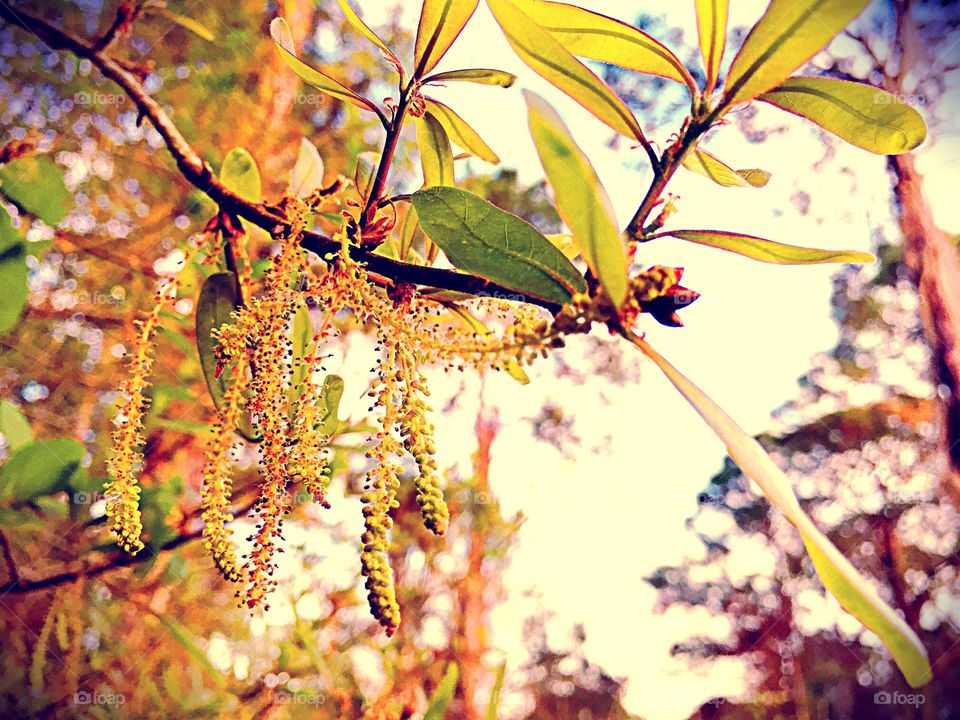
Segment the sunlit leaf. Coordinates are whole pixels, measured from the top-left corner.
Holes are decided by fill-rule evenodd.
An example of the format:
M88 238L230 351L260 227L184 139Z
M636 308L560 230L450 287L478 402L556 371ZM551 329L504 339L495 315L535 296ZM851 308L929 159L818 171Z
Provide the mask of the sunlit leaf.
M506 665L506 660L498 668L488 703L486 713L486 720L498 720L499 716L499 706L501 693L505 675Z
M558 233L556 234L546 234L545 237L571 261L581 254L580 250L573 235L566 233Z
M33 439L31 427L19 407L14 403L3 398L0 402L0 433L4 436L8 453L14 452Z
M755 439L746 434L717 404L642 339L633 337L634 343L655 363L727 447L728 454L747 476L757 484L771 503L776 506L799 531L824 586L838 601L842 607L878 636L888 649L910 685L916 688L930 681L932 674L926 651L914 631L877 593L803 511L793 492L788 479Z
M926 136L926 126L921 114L894 95L865 84L829 78L813 77L792 77L758 98L792 113L808 119L851 144L877 154L897 154L911 151L922 143Z
M0 194L4 195L17 206L51 226L55 226L66 217L68 207L74 200L65 185L61 168L48 158L41 156L27 156L18 158L0 167Z
M290 385L287 389L287 394L292 407L299 398L302 392L302 386L307 376L308 367L303 360L312 349L314 333L309 310L305 302L297 300L290 327L291 354L291 368Z
M485 200L467 191L450 187L435 187L421 190L412 196L423 230L446 254L451 263L462 270L476 274L522 293L557 303L567 302L573 293L586 291L586 283L574 266L542 234L523 220L494 206Z
M682 165L687 169L710 179L723 187L764 187L770 179L770 173L759 169L734 170L714 156L701 148L695 148L682 159Z
M652 237L671 236L699 244L739 254L752 259L773 264L796 265L831 263L870 263L875 261L874 257L867 253L851 250L833 250L794 246L758 237L731 232L710 230L667 230Z
M472 332L478 335L483 336L492 334L492 332L488 327L465 308L449 302L446 306L451 313L460 320L462 324ZM504 368L509 375L521 384L525 385L529 383L530 379L519 363L515 358L507 358Z
M350 25L374 45L378 47L383 54L389 59L395 68L399 69L403 66L400 61L394 53L378 35L370 29L362 19L357 14L347 0L337 0L340 7Z
M416 209L411 205L406 213L402 227L398 252L398 259L405 261L413 248L418 239L423 239L423 235L416 212Z
M344 380L336 375L330 374L325 377L322 385L320 399L321 411L319 415L321 423L318 429L321 434L329 437L335 434L339 425L338 411L344 390Z
M613 18L569 4L539 0L519 0L515 4L536 23L546 30L571 54L633 70L674 80L695 90L695 82L681 61L666 47L643 31Z
M314 144L305 138L301 138L297 160L291 172L290 183L290 189L298 197L303 198L307 197L322 186L324 171L324 164L318 150Z
M709 93L715 87L724 50L728 17L728 0L695 0L695 4L700 48L706 75L706 92Z
M487 144L472 127L465 122L458 114L446 105L432 98L425 98L427 110L440 122L451 141L471 154L490 163L496 164L500 163L500 158Z
M453 81L460 82L465 82L509 88L515 83L517 76L505 71L490 69L463 69L435 74L425 79L423 83L441 83Z
M600 78L570 53L556 38L508 0L488 0L488 4L510 45L517 54L529 67L572 98L617 132L635 139L643 138L643 134L636 119L627 107Z
M870 0L771 0L765 13L751 30L733 61L725 81L724 105L748 101L777 86L823 48L852 20L862 12Z
M417 32L414 51L415 76L420 79L432 70L457 38L477 8L480 0L424 0Z
M217 361L215 353L217 342L211 331L235 320L230 314L239 306L239 288L237 276L230 272L213 273L207 278L201 288L196 308L196 330L197 346L201 365L210 395L218 409L224 407L224 397L231 374L227 371L218 374ZM255 442L261 439L260 432L252 426L249 417L244 417L237 429L244 438Z
M50 494L65 489L72 474L79 468L86 451L83 444L70 438L55 438L53 439L32 440L24 444L10 456L0 470L0 500L13 501L22 501Z
M292 35L286 21L282 18L275 18L271 23L270 27L271 35L284 62L303 80L317 89L338 99L352 104L362 109L376 112L376 106L370 101L364 98L331 77L306 64L297 57L295 46Z
M441 681L430 698L423 720L444 720L449 705L453 698L456 688L459 674L457 663L449 663Z
M205 26L197 21L187 16L176 13L163 6L156 6L148 5L148 12L161 15L208 42L214 42L216 38L213 32Z
M573 234L586 261L615 305L619 306L624 300L627 290L627 263L623 240L608 196L587 156L577 145L563 121L553 108L538 95L525 90L524 94L528 107L529 123L534 142L555 198L558 213Z
M255 161L248 151L240 147L236 147L229 152L224 160L220 170L220 181L229 189L249 201L258 203L262 200L261 178Z
M28 269L26 262L27 247L25 242L13 227L10 217L4 209L0 208L0 288L2 288L2 300L0 300L0 333L5 333L11 330L17 323L28 299L29 291L27 283Z
M365 151L358 154L356 161L356 166L354 176L354 182L356 190L360 197L366 200L372 190L380 158L378 154L372 151Z
M453 155L449 139L441 123L428 111L423 116L415 119L417 140L419 150L424 181L424 187L430 187L440 185L454 185L454 170Z

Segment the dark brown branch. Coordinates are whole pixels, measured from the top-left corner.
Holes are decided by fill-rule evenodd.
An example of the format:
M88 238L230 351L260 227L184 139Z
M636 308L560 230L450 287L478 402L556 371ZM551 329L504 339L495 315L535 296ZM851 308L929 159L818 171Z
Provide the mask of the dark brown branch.
M0 0L0 17L32 33L53 49L67 50L79 57L88 59L108 78L120 86L135 105L139 113L151 122L164 141L184 178L207 195L225 211L242 218L274 234L290 227L286 219L260 203L249 202L223 185L210 168L189 144L157 101L146 93L139 79L120 62L92 45L61 30L42 19L13 8L4 0ZM352 250L352 256L371 270L393 280L429 287L480 295L519 297L517 290L503 286L478 276L459 272L409 264L360 250ZM322 256L340 251L340 244L321 234L309 232L303 234L302 246ZM523 300L555 312L558 308L557 304L527 295Z
M19 574L15 563L13 559L9 542L5 534L0 529L0 545L11 583L15 584L20 582Z

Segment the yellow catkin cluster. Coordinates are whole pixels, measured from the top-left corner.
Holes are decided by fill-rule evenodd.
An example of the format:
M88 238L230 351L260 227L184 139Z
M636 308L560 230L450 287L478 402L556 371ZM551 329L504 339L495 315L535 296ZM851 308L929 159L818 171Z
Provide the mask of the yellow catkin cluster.
M150 376L154 358L153 338L160 322L161 311L176 298L178 290L182 283L178 276L167 279L157 292L154 307L145 319L135 323L138 329L127 378L122 382L119 392L120 400L114 420L113 445L108 464L110 479L105 485L106 512L111 530L119 545L134 555L144 547L141 537L143 528L139 506L140 490L138 479L143 463L143 422L148 404L146 391L150 384ZM188 268L202 245L196 243L183 261L183 268Z

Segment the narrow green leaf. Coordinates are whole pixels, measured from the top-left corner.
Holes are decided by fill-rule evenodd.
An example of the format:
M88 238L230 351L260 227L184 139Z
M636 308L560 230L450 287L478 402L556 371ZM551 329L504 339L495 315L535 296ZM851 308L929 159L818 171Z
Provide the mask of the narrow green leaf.
M338 410L344 390L344 382L342 378L331 373L325 377L321 391L320 402L322 406L321 423L318 429L321 434L329 437L335 434L339 426Z
M524 94L528 107L529 126L542 164L553 191L559 215L572 232L586 261L615 305L619 307L626 295L628 282L626 252L610 200L594 168L585 154L577 145L563 121L553 108L538 95L525 90Z
M217 378L217 361L215 353L217 342L212 335L213 330L235 320L231 314L239 305L240 300L238 280L235 274L230 272L213 273L207 278L201 288L196 308L196 331L198 352L202 368L209 392L217 408L223 408L224 398L230 376L229 371L224 371ZM252 425L248 416L236 428L242 436L250 441L257 442L261 439L260 433Z
M356 166L354 176L354 184L357 191L361 198L366 200L372 190L380 158L378 154L372 151L365 151L358 154L356 160Z
M496 164L500 163L500 158L486 143L473 128L464 121L458 114L445 104L432 98L425 97L426 106L429 111L443 127L451 141L467 152L489 163Z
M450 187L436 187L420 190L411 197L423 230L446 254L451 263L462 270L482 276L519 292L557 303L567 303L573 293L586 291L586 283L574 266L542 234L523 220L494 206L485 200L467 191Z
M895 95L862 83L819 77L792 77L758 98L763 101L810 120L829 132L856 146L874 153L890 155L908 152L916 148L925 140L927 131L923 116Z
M379 48L384 55L398 71L402 68L402 64L394 53L378 35L369 28L353 9L347 0L337 0L349 24L362 35L373 44Z
M312 348L314 332L309 310L305 302L298 300L290 325L291 348L292 352L290 386L286 389L291 408L298 400L302 392L302 386L307 376L307 365L302 361Z
M694 148L692 152L688 153L681 162L686 169L708 178L718 184L725 187L764 187L770 179L770 173L759 169L753 169L735 170L730 167L708 152L700 148Z
M488 703L486 713L486 720L498 720L499 716L499 703L505 676L506 662L505 660L497 670L494 683Z
M410 205L403 222L398 252L398 258L402 261L406 261L417 240L423 240L423 232L419 225L416 209Z
M372 102L356 93L338 81L301 61L297 56L292 34L285 20L278 17L272 21L270 27L271 35L284 62L303 80L317 89L342 101L350 103L362 109L376 112L377 108Z
M657 234L651 237L671 236L699 244L736 253L763 262L786 265L797 265L831 263L870 263L875 261L874 257L867 253L851 250L831 250L794 246L753 236L731 232L710 230L669 230Z
M464 326L477 335L484 336L492 334L492 332L488 327L465 308L454 303L444 303L447 308ZM504 368L509 375L518 382L523 385L529 384L530 379L517 360L513 358L509 358L506 362Z
M457 664L450 662L447 667L444 676L432 695L422 720L444 720L449 705L453 698L456 688L459 675Z
M6 439L8 453L14 452L33 439L31 427L19 407L9 400L3 399L0 403L0 431Z
M37 217L48 225L55 226L65 218L72 198L64 183L62 170L49 158L42 156L24 156L16 159L0 167L0 192L16 205L28 213Z
M509 88L515 83L517 76L505 71L485 68L481 69L466 69L444 72L433 75L424 80L424 84L431 83L435 84L449 82L465 82Z
M488 0L488 4L510 45L520 58L533 70L568 95L617 132L635 139L643 138L643 134L635 117L626 106L600 78L570 53L556 38L508 0Z
M0 500L13 501L23 501L51 494L65 489L71 476L79 468L86 451L83 444L70 438L55 438L51 439L33 440L27 442L14 452L0 469Z
M197 21L187 16L176 13L163 6L147 6L150 13L155 13L163 16L204 40L208 42L214 42L216 38L213 32Z
M824 586L838 601L842 607L878 636L890 652L909 684L916 688L932 680L932 673L925 649L917 636L903 618L884 602L872 587L803 511L793 492L788 479L755 439L746 434L717 404L642 339L634 336L633 341L644 354L654 362L726 446L729 455L747 476L757 484L771 503L776 506L799 531Z
M453 155L449 139L441 123L428 111L421 117L415 119L417 140L419 149L424 182L424 187L443 185L451 186L455 184Z
M256 162L249 152L241 147L235 147L226 155L220 170L220 181L229 189L249 201L259 203L262 198L261 179Z
M6 333L15 327L27 302L29 291L27 283L28 277L28 269L26 263L27 247L26 243L12 226L11 217L0 207L0 288L2 288L2 302L0 302L0 333Z
M317 148L313 143L305 138L302 138L296 162L291 172L290 183L291 190L297 197L305 198L322 186L324 171L324 164Z
M665 78L687 85L693 91L697 90L696 83L682 62L666 47L646 33L632 26L610 17L569 4L539 0L519 0L515 4L536 23L551 34L567 51L574 55Z
M732 63L725 82L723 106L748 101L774 88L821 50L852 20L862 12L870 0L771 0L767 10L750 32Z
M459 35L477 8L480 0L424 0L421 12L414 49L415 77L422 78L434 68Z
M213 666L206 652L199 645L193 633L185 626L164 614L158 613L150 609L149 611L169 633L185 650L196 662L203 671L213 682L216 687L223 689L226 685L225 676Z
M706 75L706 94L711 93L716 84L723 55L728 18L728 0L695 0L700 49Z

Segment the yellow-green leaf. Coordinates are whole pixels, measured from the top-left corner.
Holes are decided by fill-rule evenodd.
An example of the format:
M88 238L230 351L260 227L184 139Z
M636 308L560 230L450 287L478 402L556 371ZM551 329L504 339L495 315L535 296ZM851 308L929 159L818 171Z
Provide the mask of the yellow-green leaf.
M870 0L771 0L767 10L750 32L733 61L725 81L724 106L739 102L746 102L776 87L824 47L852 20L862 12Z
M909 684L916 688L931 681L932 673L926 651L915 633L899 614L883 601L871 585L853 566L803 511L793 492L788 479L755 439L746 434L715 402L642 339L634 336L630 338L644 354L655 363L725 445L728 453L746 475L756 483L770 502L778 508L799 531L824 586L838 601L843 608L879 637L891 654Z
M456 39L477 8L480 0L424 0L421 13L414 49L415 77L421 78L433 69Z
M705 91L708 95L715 86L723 56L728 18L728 0L695 0L700 49L706 75L706 86Z
M486 143L473 128L448 106L428 96L425 100L427 109L441 124L452 142L471 154L487 162L497 165L500 161L498 156Z
M318 150L314 144L306 138L302 138L296 163L291 172L290 189L297 197L305 198L322 186L324 171L324 164Z
M257 165L254 159L247 150L241 147L235 147L227 154L221 166L219 178L226 187L246 200L257 203L261 202L261 180Z
M46 225L55 226L67 216L67 208L74 200L65 185L61 168L48 157L27 155L0 166L0 193L20 208L42 220Z
M317 89L342 101L350 103L362 109L376 112L377 108L372 102L356 93L341 83L300 60L297 56L292 34L284 18L275 18L271 23L270 27L271 35L284 62L303 80Z
M319 400L321 410L319 414L320 424L318 431L323 435L328 437L335 434L339 426L338 410L345 387L344 381L339 375L329 374L324 379Z
M464 326L477 335L484 336L492 334L492 332L486 325L467 310L461 306L451 303L444 303L448 309ZM529 377L515 358L507 358L503 367L511 377L521 384L525 385L530 382Z
M444 72L433 75L425 79L423 83L442 83L451 81L468 82L485 85L498 86L504 88L509 88L515 83L517 76L505 71L491 69L479 68L477 69L466 69Z
M4 399L0 401L0 433L4 436L8 453L12 453L33 439L32 430L26 418L18 406L9 400Z
M337 1L349 24L369 41L380 49L383 54L389 59L396 69L400 70L402 65L397 57L393 52L377 34L370 29L354 10L347 0L337 0Z
M627 261L621 234L618 229L611 202L595 170L586 155L577 145L563 121L552 107L538 95L525 90L530 129L547 178L552 188L559 215L572 232L586 261L615 305L619 306L624 300L627 290Z
M148 12L162 15L187 30L193 33L202 39L208 42L214 42L216 38L213 32L203 25L190 17L176 13L163 6L147 6Z
M538 0L520 0L514 3L536 23L551 34L567 51L574 55L673 80L696 90L695 82L681 61L666 47L643 31L613 18L575 6L563 3Z
M455 185L453 155L449 139L442 125L428 110L422 117L415 120L417 138L425 187L440 185Z
M725 187L742 187L746 186L759 187L765 186L769 181L770 173L759 169L734 170L708 152L699 148L695 148L682 159L682 165L688 170L704 176Z
M635 117L626 106L601 79L569 52L556 38L508 0L488 0L488 5L514 51L529 67L572 98L617 132L635 139L641 139L643 134Z
M919 146L926 137L926 127L923 116L895 95L862 83L819 77L792 77L758 98L794 114L808 119L851 144L877 154L898 154L908 152Z
M506 660L498 668L488 703L486 713L486 720L498 720L499 714L499 706L506 667Z
M360 197L366 200L371 192L375 178L379 161L379 155L372 151L365 151L358 154L356 161L354 180L355 187Z
M753 236L731 232L710 230L668 230L650 237L673 236L690 242L736 253L763 262L786 265L797 265L831 263L870 263L875 261L874 257L867 253L850 250L829 250L795 246Z

